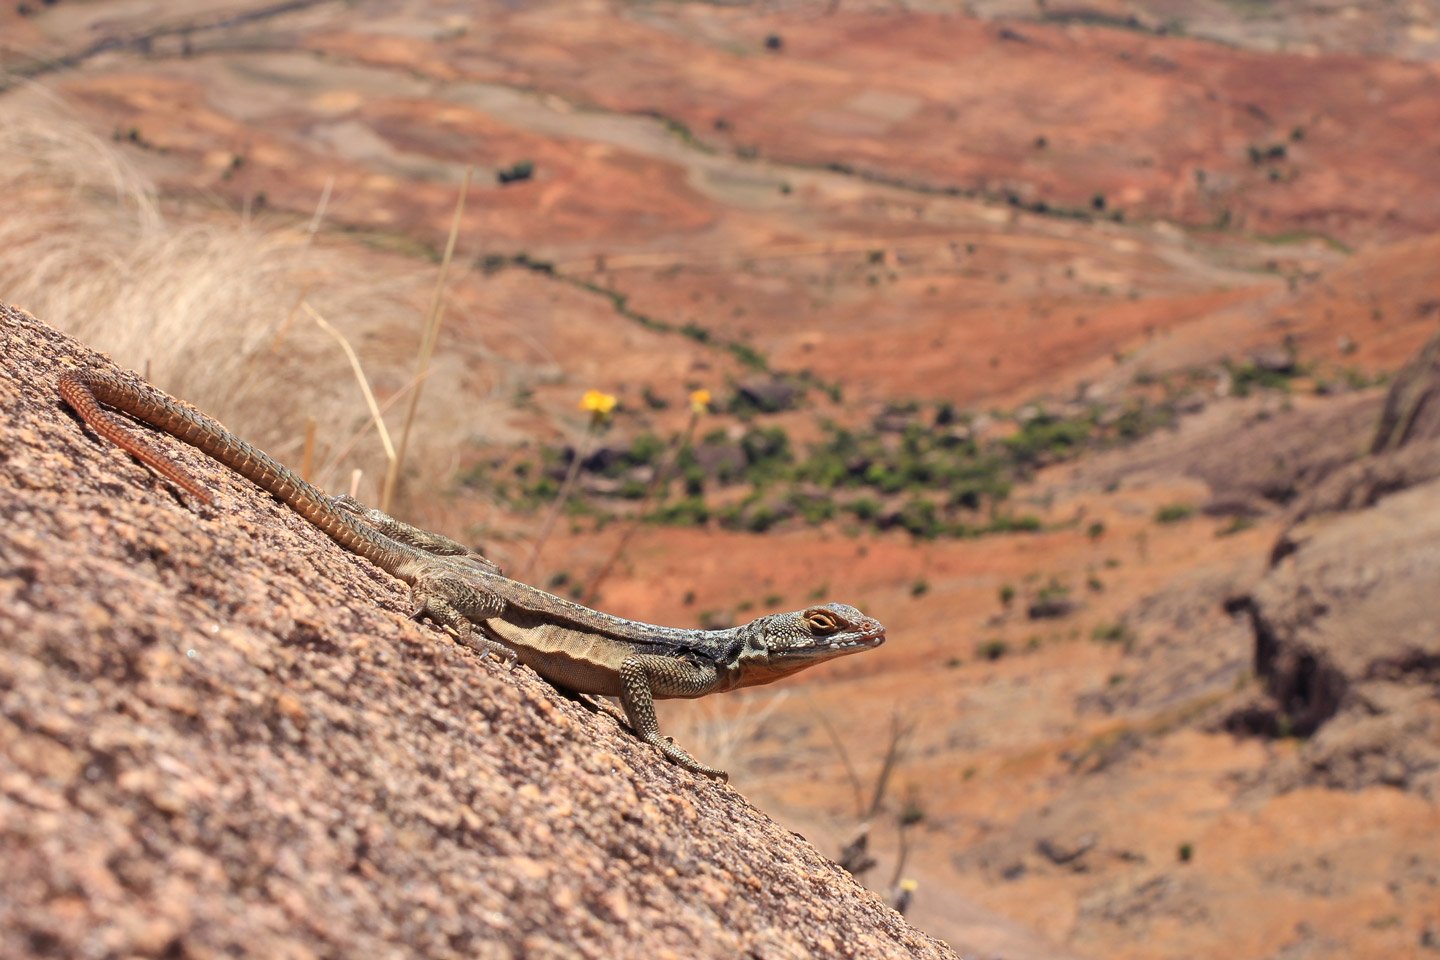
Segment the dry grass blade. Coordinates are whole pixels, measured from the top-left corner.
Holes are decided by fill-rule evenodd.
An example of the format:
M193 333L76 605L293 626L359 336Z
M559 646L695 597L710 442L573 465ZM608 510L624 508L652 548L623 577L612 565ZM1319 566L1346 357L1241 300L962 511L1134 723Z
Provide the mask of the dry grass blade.
M324 466L318 471L321 479L327 476L349 457L351 452L370 431L379 423L383 423L383 417L419 383L419 379L412 379L384 401L379 403L378 409L382 419L378 421L372 418L364 421L341 443L337 445Z
M377 433L386 452L387 460L392 464L396 458L396 452L384 423L380 408L372 391L359 358L346 337L325 319L307 302L301 305L314 322L329 334L338 342L346 356L354 376L361 390Z
M300 472L301 478L311 482L314 475L314 467L316 432L316 420L312 417L308 417L306 423Z
M415 375L416 387L411 395L402 430L399 456L391 460L382 489L380 510L388 512L398 484L399 473L405 459L421 393L421 385L428 374L443 313L444 289L463 218L465 204L473 173L473 167L467 167L453 214L451 228L435 285Z

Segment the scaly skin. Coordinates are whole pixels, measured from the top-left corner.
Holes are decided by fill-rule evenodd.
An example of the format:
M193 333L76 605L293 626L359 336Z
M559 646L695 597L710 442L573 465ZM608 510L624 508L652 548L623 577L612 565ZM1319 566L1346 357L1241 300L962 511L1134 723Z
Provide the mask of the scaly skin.
M193 446L281 500L342 546L410 585L420 613L453 630L461 642L479 652L523 661L552 683L576 692L618 697L636 735L691 772L724 779L724 772L699 762L659 733L653 701L660 698L688 698L770 682L820 662L878 646L886 638L883 626L851 606L835 603L761 617L741 626L718 630L688 630L628 620L585 607L501 575L493 563L450 539L410 526L346 497L331 498L258 449L153 389L138 387L117 376L95 371L66 371L58 380L58 392L91 428L203 502L213 501L202 484L102 407L112 406Z

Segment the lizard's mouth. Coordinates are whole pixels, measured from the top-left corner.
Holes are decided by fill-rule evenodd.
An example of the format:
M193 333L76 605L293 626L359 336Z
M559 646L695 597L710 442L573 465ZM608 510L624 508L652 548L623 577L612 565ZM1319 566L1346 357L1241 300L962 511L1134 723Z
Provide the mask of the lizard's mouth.
M850 632L845 639L821 637L814 640L808 645L796 648L787 652L799 656L833 657L838 653L858 652L880 646L885 642L886 636L885 628L877 621L871 621Z
M884 627L876 621L871 624L867 624L865 629L863 629L850 645L854 646L858 649L869 649L883 644L886 639L886 632Z

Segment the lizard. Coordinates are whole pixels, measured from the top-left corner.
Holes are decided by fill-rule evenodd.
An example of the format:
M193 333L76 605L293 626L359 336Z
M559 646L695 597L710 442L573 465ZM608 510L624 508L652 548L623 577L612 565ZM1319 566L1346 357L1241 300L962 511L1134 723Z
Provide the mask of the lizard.
M634 734L689 772L724 781L726 772L700 762L659 731L655 699L688 698L773 682L812 665L879 646L886 640L885 627L847 603L826 603L791 612L766 615L734 627L703 630L662 626L606 614L504 576L494 563L454 540L404 523L346 496L330 497L296 473L216 423L157 390L102 371L71 368L58 376L57 392L94 433L116 445L205 505L214 499L202 483L105 408L112 407L199 450L284 503L342 547L409 585L415 604L414 617L428 617L478 654L524 663L553 685L577 693L617 697Z

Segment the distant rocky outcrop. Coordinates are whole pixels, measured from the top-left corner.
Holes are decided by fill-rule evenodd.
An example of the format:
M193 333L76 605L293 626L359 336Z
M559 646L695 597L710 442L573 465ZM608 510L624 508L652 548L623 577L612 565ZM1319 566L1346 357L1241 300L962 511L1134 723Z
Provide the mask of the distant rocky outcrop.
M404 587L336 546L290 510L182 444L159 441L216 494L213 506L198 505L80 427L52 391L60 369L110 362L21 312L0 307L0 659L0 957L768 957L954 957L948 947L918 931L802 838L782 828L730 787L694 778L639 742L612 711L565 696L531 672L474 657L432 626L412 621Z
M1235 606L1249 611L1255 634L1254 670L1264 683L1264 696L1236 711L1229 722L1237 729L1306 737L1296 768L1279 771L1281 779L1350 788L1380 783L1415 789L1440 798L1440 534L1440 339L1439 335L1395 378L1364 457L1338 468L1296 498L1272 553L1269 571Z

